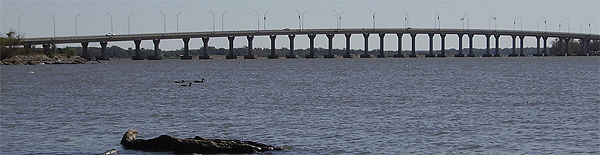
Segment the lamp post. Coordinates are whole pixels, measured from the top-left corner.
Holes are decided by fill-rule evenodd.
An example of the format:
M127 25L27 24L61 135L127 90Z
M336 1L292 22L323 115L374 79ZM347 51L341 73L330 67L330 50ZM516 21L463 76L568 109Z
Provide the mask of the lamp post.
M55 22L55 17L51 14L48 15L52 16L53 20L54 36L55 38L56 36L56 31L55 27L56 29Z
M544 17L540 18L536 23L536 28L538 32L539 30L539 21L543 19L544 19L545 31L547 30L546 18Z
M254 11L257 15L257 30L259 30L259 27L260 15L258 12L259 11L254 10Z
M488 24L488 29L491 29L491 23L490 25L492 18L495 22L495 29L493 30L496 30L497 26L497 22L496 17L493 13L492 15L489 19L488 22L489 26Z
M345 12L343 11L340 13L339 14L336 10L332 10L336 13L337 16L336 17L337 24L336 22L336 28L338 28L338 30L341 26L341 15Z
M523 28L522 27L522 17L520 15L516 15L518 16L513 20L513 30L516 30L516 20L519 19L520 19L521 32Z
M464 13L464 15L461 19L463 22L463 30L464 28L464 19L466 16L468 21L467 22L467 26L468 28L466 29L470 29L470 22L469 15L466 13Z
M409 21L408 19L409 15L408 17L409 13L410 12L403 11L405 14L405 19L404 17L405 23L405 28L408 28L409 26Z
M111 31L109 32L114 33L113 28L113 17L110 13L106 13L110 16L111 21L110 19L111 23Z
M224 15L228 12L226 11L222 13L222 26L221 24L222 28L222 32L224 29L223 30L224 25L223 27L224 23Z
M79 13L75 18L75 36L78 36L78 30L77 32L78 27L77 24L78 24L77 20L80 15Z
M373 23L373 29L375 29L375 24L376 14L379 12L374 12L371 10L369 11L372 13Z
M20 20L23 15L20 15L18 19L18 26L17 35L20 35Z
M165 14L161 11L160 12L163 16L163 33L166 33L166 18Z
M434 28L439 28L438 29L442 26L440 26L440 21L439 16L440 16L438 12L435 12L436 16L435 14L434 23ZM436 26L437 24L437 27Z
M570 32L570 20L566 18L564 19L567 20L568 26L568 31L566 32Z
M270 11L266 11L263 15L263 29L266 30L266 19L267 21L266 14Z
M590 27L590 34L591 32L591 22L588 20L585 21L580 24L580 33L582 33L582 25L587 22L589 27Z
M565 20L562 20L560 21L558 27L559 25L559 32L561 32L561 30L562 22Z
M128 34L130 34L130 18L133 13L130 13L129 17L128 15Z
M179 24L178 23L179 15L183 12L179 12L176 17L176 31L179 32L179 28L178 30Z
M211 11L208 12L212 14L212 26L214 32L215 30L215 14Z
M302 13L299 12L301 11L295 10L299 15L298 18L299 16L299 29L302 30L303 28L303 20L304 18L303 17L304 13L308 12L306 11L305 11Z

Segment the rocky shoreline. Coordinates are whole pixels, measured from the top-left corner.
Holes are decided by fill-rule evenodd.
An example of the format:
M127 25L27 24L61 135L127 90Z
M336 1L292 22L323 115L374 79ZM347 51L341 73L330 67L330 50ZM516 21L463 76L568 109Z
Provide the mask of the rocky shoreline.
M9 58L0 61L0 65L27 65L60 64L85 64L87 61L83 58L78 56L56 55L51 58L45 55L41 54L37 54L35 55L19 55Z

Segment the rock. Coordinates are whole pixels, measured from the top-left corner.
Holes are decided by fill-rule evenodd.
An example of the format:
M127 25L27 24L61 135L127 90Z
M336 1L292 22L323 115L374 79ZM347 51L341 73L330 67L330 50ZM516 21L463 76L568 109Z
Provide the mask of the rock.
M136 139L138 132L130 128L124 135L120 143L127 149L154 151L172 151L175 153L196 153L207 154L230 153L253 153L277 150L281 150L283 148L250 141L230 140L212 139L208 139L198 136L191 138L183 139L168 135L162 135L156 138L146 140L142 139Z
M0 65L28 65L49 64L85 64L86 62L87 61L83 58L78 56L71 56L60 54L55 55L54 57L50 58L45 55L41 54L33 54L29 55L17 55L7 59L0 61Z

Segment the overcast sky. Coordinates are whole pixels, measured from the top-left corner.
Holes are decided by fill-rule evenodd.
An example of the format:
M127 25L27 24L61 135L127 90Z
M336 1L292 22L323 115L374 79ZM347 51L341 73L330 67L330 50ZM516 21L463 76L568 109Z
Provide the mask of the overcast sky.
M337 15L333 10L342 13L341 28L373 28L373 10L377 28L405 28L405 12L409 12L408 19L409 26L415 28L431 28L435 26L437 11L441 28L463 28L463 24L473 29L493 29L496 23L498 29L520 29L529 30L538 30L543 31L546 25L548 31L555 31L581 33L600 33L600 0L574 1L489 1L485 0L475 1L303 1L181 1L158 0L150 1L133 0L129 1L123 0L60 1L54 0L37 1L21 0L1 0L0 5L0 30L4 35L11 29L18 31L27 38L38 37L52 37L54 33L53 19L51 13L56 19L56 36L75 36L77 24L77 35L103 35L111 31L111 14L113 18L113 34L128 34L128 18L130 14L130 30L131 34L144 33L162 33L165 28L167 32L176 32L178 25L179 32L213 31L213 16L209 11L215 14L215 30L256 30L258 20L260 29L281 29L288 28L295 29L299 27L298 11L304 12L304 29L335 28ZM183 45L181 40L161 40L161 49L166 50L180 49ZM388 51L397 49L397 36L390 34L385 37L385 47ZM428 50L428 35L417 35L417 49ZM254 38L254 47L270 47L270 41L268 36ZM308 36L296 36L295 48L308 48ZM353 35L351 48L360 49L364 48L362 35ZM447 35L445 44L448 49L458 47L457 35ZM211 38L209 45L228 48L227 38ZM277 36L277 48L288 47L289 43L287 36ZM369 49L378 49L379 37L374 34L369 38ZM327 38L323 34L316 37L316 46L327 48ZM512 47L512 38L503 35L500 39L500 47ZM338 35L334 37L335 48L344 48L345 42L343 35ZM132 42L110 42L108 46L115 45L125 48L135 47ZM190 48L195 49L202 47L202 39L191 39ZM475 47L484 48L485 44L484 36L476 36ZM410 50L410 36L406 34L403 38L403 50ZM235 41L235 47L241 47L247 44L246 37L238 37ZM525 46L531 47L536 46L534 37L525 38ZM142 48L153 48L151 41L142 41ZM436 50L440 47L439 38L436 34L434 46ZM165 14L166 25L164 25L163 16L160 12ZM90 43L90 46L99 46L99 43ZM464 47L468 47L465 36ZM68 46L80 46L80 44L72 44ZM266 24L263 16L266 11ZM221 18L225 10L224 20ZM496 21L491 17L495 15Z

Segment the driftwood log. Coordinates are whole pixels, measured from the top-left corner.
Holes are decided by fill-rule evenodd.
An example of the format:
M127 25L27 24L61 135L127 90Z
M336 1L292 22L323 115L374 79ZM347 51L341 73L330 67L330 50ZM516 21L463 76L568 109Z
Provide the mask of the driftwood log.
M138 132L130 128L124 135L120 143L122 144L124 148L129 149L152 151L174 151L174 153L200 153L206 154L229 153L252 153L276 150L281 150L283 148L250 141L231 140L209 139L198 136L191 138L183 139L168 135L162 135L156 138L146 140L142 139L136 139Z

